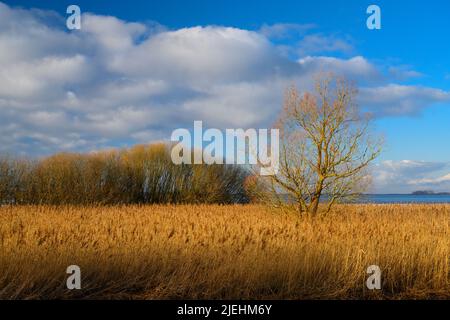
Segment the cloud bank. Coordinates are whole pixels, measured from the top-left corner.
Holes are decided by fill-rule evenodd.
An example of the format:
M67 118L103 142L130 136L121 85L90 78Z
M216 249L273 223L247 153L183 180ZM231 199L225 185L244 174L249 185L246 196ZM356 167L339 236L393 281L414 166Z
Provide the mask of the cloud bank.
M182 127L191 127L193 120L203 120L209 127L230 128L264 127L271 124L280 109L284 89L293 83L305 90L310 89L312 76L319 71L331 71L356 80L360 85L360 103L376 115L398 116L417 113L433 103L450 100L450 93L439 89L391 83L392 78L365 57L357 56L339 58L323 55L335 51L351 54L354 48L337 37L314 33L315 25L280 24L272 26L267 25L256 31L217 26L194 27L172 30L155 23L148 24L124 21L110 16L101 16L87 13L82 16L82 29L70 32L65 29L65 18L55 12L29 9L18 9L0 3L0 152L40 155L60 151L87 151L99 148L168 139L172 130ZM272 40L294 36L303 37L294 47L299 56L294 57L281 53L279 45Z
M450 192L450 174L449 163L445 162L434 162L407 160L395 161L387 160L373 166L372 171L374 186L372 192L377 193L409 193L420 190L428 190L436 192Z

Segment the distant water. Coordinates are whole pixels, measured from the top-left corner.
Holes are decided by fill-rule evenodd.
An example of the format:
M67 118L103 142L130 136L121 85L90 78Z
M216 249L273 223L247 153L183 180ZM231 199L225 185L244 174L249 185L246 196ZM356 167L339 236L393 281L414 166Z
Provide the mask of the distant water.
M381 203L379 204L386 203L450 203L450 195L423 195L401 194L371 194L369 195L365 195L356 201L358 203Z

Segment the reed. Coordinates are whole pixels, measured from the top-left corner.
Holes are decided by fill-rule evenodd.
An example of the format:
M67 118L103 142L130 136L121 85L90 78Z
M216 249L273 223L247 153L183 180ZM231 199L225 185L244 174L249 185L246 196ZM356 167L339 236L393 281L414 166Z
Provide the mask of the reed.
M258 205L145 205L103 206L0 206L0 299L103 298L112 299L172 299L176 298L241 299L363 299L450 298L450 205L339 205L328 215L311 218L270 210ZM373 264L380 266L382 273L382 290L370 291L365 286L367 267ZM66 267L73 264L80 265L82 274L82 289L69 291L66 287Z

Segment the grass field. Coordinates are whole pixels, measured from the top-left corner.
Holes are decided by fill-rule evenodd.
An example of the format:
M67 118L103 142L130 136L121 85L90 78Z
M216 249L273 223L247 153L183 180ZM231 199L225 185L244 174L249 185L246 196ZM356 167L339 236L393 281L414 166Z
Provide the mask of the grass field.
M328 216L314 219L268 210L257 205L227 206L208 205L83 207L7 206L0 207L0 299L92 298L145 299L201 298L219 299L224 298L323 299L365 299L450 298L450 205L431 205L340 205ZM382 273L382 290L370 291L365 287L367 267L373 264L380 266ZM66 267L73 264L80 266L82 275L82 290L68 290L66 286Z

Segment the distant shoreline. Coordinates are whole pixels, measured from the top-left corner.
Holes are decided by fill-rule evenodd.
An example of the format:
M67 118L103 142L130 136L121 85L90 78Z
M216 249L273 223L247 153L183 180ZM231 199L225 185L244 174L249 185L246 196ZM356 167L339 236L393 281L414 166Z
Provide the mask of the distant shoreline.
M435 203L450 203L450 194L444 193L426 193L414 194L411 193L407 194L363 194L360 198L355 200L353 203L357 203L361 204L366 203L384 203L388 204L417 203L421 204L428 203L430 204Z
M364 196L450 196L450 192L446 192L426 193L418 193L412 192L414 193L365 193L361 195Z

